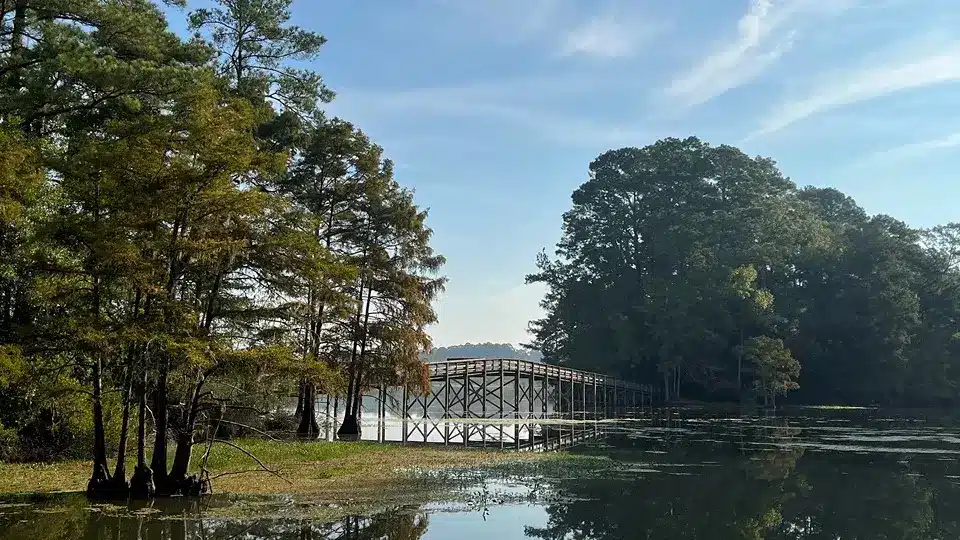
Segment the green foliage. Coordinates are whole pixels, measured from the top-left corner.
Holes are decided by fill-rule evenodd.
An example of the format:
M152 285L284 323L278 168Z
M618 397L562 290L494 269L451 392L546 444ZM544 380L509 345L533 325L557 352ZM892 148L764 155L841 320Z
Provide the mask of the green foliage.
M274 102L284 109L309 114L315 112L318 100L328 103L333 97L333 93L325 87L319 75L311 71L292 67L289 62L308 60L316 56L327 39L314 32L285 24L289 19L292 0L217 0L217 7L194 10L189 17L190 28L194 30L206 29L219 57L219 68L224 77L232 83L239 94L255 102L266 100Z
M11 428L7 428L0 424L0 462L5 461L12 461L20 458L21 454L19 435L15 429Z
M194 435L206 426L248 410L251 422L282 409L293 389L306 384L330 393L358 392L362 386L421 377L420 353L430 345L424 327L436 320L431 304L444 279L431 276L444 261L431 251L425 213L393 177L393 166L378 146L347 122L326 120L318 108L333 97L318 74L295 65L318 54L324 37L289 24L291 0L224 0L188 15L196 36L186 41L171 31L160 7L148 0L64 0L51 3L29 0L0 11L0 311L0 411L5 449L15 432L20 459L44 459L94 452L93 487L108 481L108 449L130 446L142 401L144 434L154 440L155 478L187 474ZM172 469L166 471L166 440L173 437L178 445Z
M764 386L756 367L743 364L747 341L759 335L781 340L803 367L796 399L815 402L942 404L960 401L960 349L954 336L960 315L960 238L956 224L919 232L888 216L868 216L850 197L830 188L796 188L769 159L749 157L729 146L713 147L697 139L668 139L643 148L625 148L604 153L590 165L590 179L573 193L573 206L564 216L563 236L553 257L538 255L538 271L527 280L547 284L544 318L532 322L533 346L542 350L547 361L617 374L648 382L662 379L664 395L735 399L753 381Z
M756 336L748 340L744 347L744 353L749 362L755 367L757 379L755 383L756 387L772 398L778 394L784 394L789 390L800 388L795 380L799 377L801 367L799 363L785 346L782 340L765 336Z

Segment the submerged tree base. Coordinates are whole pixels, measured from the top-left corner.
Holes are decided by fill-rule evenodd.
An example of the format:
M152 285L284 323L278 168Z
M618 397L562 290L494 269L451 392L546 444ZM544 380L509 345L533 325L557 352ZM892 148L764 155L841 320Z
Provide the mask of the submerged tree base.
M134 499L148 499L154 497L155 493L155 489L152 470L145 465L136 467L130 482L130 497Z
M166 496L198 496L206 494L210 492L209 481L201 478L197 475L191 475L180 479L171 480L165 485L161 489L157 489L155 495Z
M129 483L123 478L105 478L100 473L91 478L87 484L86 493L89 498L99 500L124 500L129 499L142 500L160 497L191 496L201 496L211 492L209 481L197 475L192 475L176 480L170 479L155 486L152 471L149 467L137 467Z
M108 499L106 500L126 498L129 491L129 486L124 478L110 478L105 468L101 466L97 468L87 483L86 490L86 495L92 499Z

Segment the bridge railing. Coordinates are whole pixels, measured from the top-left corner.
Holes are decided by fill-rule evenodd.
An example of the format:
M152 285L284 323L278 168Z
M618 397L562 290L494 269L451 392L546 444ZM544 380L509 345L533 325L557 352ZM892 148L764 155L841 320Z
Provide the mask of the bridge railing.
M429 364L431 379L439 379L448 376L478 375L499 373L500 369L507 371L542 377L548 377L581 384L595 384L599 386L616 387L627 390L649 392L656 394L657 390L653 385L639 384L603 374L526 360L499 358L479 358L453 357L444 361Z

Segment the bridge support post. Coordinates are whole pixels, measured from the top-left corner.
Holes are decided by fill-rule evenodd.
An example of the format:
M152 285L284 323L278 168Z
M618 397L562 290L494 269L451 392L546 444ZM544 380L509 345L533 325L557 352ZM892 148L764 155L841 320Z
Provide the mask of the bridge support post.
M408 397L408 390L405 385L402 390L402 400L401 413L403 417L402 420L402 443L405 444L408 438L408 420L409 416Z
M582 419L585 420L587 419L587 388L586 377L584 376L581 383L582 389L581 387L582 393Z
M469 398L470 394L470 377L469 370L466 366L464 370L462 391L463 389L463 397L462 402L464 409L462 414L463 422L461 425L461 431L463 438L463 444L465 448L468 445L469 439L469 426L467 420L471 416L470 407L470 402Z
M544 373L541 382L542 387L541 391L542 415L542 420L545 420L547 418L548 410L548 397L549 385L548 381L547 368L544 368Z
M599 396L597 390L597 379L595 375L593 378L593 392L592 396L593 402L593 411L595 421L598 417L598 408Z
M521 364L519 361L515 361L514 384L514 442L517 449L520 449L520 401L521 392L520 388L521 368Z
M443 414L444 426L444 445L448 445L450 441L450 424L449 420L450 416L449 411L450 402L449 398L451 381L450 378L449 369L445 370L444 389L444 405L443 403L444 410Z
M535 417L535 374L535 366L531 364L529 365L530 377L528 383L529 404L528 405L529 411L527 419L527 432L528 438L532 446L534 439L534 427L532 421Z
M482 368L482 385L480 394L481 398L481 412L483 420L480 426L482 438L482 446L486 448L487 430L486 422L487 414L488 388L487 365L487 361L483 359Z
M384 442L385 436L385 423L386 407L384 395L384 386L380 384L377 388L377 398L378 402L377 411L377 442Z
M501 448L504 448L504 430L503 419L505 415L504 389L505 381L504 359L498 360L499 366L498 392L499 402L498 408L499 424L499 436Z
M563 381L561 373L559 369L556 376L557 380L556 394L557 404L561 418L566 418L566 412L565 407L563 401Z
M616 378L614 381L613 398L614 414L618 419L621 415L621 400L619 382Z
M601 381L602 387L602 391L603 399L602 397L603 405L603 417L606 418L609 416L609 387L605 376Z
M423 395L423 410L422 421L423 441L424 443L428 442L428 435L432 429L428 429L428 426L432 424L432 420L429 416L429 412L430 396L434 394L432 381L429 386L429 391Z

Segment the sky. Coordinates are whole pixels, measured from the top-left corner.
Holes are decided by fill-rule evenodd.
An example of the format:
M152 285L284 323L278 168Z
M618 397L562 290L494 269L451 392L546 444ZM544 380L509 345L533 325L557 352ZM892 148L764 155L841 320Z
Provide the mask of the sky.
M608 149L651 144L660 138L696 136L713 144L730 144L777 161L782 171L799 185L832 186L854 197L868 212L889 214L919 228L959 220L955 209L960 191L954 179L960 158L960 12L955 0L294 0L292 23L321 33L329 40L311 66L338 95L326 110L353 123L377 141L397 166L396 179L415 191L418 204L429 209L435 248L447 258L448 289L436 304L440 322L429 329L436 346L473 342L527 342L527 322L540 316L541 286L523 284L539 250L553 251L573 190L587 180L589 162ZM210 3L193 0L191 8Z

